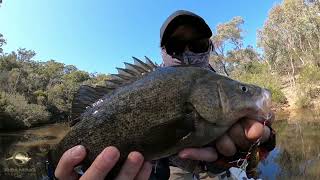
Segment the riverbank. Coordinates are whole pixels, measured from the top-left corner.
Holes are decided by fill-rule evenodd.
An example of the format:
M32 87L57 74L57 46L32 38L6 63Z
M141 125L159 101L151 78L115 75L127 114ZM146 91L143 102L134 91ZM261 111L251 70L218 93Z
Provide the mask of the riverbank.
M234 77L239 79L241 81L257 85L268 89L272 92L272 96L273 110L276 114L276 120L287 119L295 122L302 121L311 121L315 122L319 121L320 113L320 67L313 65L308 65L304 67L299 67L299 71L297 71L293 79L289 72L288 74L280 73L274 70L267 64L256 63L252 63L252 68L257 70L257 72L251 73L245 72L235 73Z
M276 105L274 109L275 110L278 117L276 119L280 120L283 119L287 119L287 120L296 122L297 121L310 121L312 122L319 121L320 113L320 86L317 84L310 84L308 88L307 86L306 88L313 89L312 94L304 94L301 92L301 88L302 84L296 84L294 85L288 81L283 81L281 90L285 96L287 101L287 103L279 105ZM301 101L305 101L305 106L302 106Z

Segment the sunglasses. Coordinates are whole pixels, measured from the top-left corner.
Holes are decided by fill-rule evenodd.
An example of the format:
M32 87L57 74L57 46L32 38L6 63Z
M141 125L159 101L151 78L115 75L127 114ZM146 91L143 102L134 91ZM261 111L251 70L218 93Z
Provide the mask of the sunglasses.
M166 50L166 52L170 55L181 55L185 50L187 46L191 52L198 53L202 53L207 52L210 46L210 42L207 38L203 39L193 40L187 41L179 39L175 39L173 38L169 40L168 41L165 46Z

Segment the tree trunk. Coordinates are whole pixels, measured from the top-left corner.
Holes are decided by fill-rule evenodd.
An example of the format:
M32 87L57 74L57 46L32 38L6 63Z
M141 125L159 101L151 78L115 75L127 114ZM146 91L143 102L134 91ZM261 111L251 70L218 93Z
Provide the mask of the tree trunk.
M295 69L293 61L292 55L290 55L290 62L292 70L291 74L293 83L294 86L295 84Z
M265 60L266 64L267 62L268 68L270 70L271 72L272 68L268 60Z
M229 76L229 72L228 74L225 63L222 62L223 66L224 73L228 76Z

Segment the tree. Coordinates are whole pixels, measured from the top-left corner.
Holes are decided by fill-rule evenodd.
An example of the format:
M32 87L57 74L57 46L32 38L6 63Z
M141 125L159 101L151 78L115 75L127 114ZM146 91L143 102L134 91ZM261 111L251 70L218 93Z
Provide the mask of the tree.
M227 55L230 50L238 50L242 48L243 43L242 41L243 39L241 26L244 22L244 20L240 17L234 17L230 22L219 24L215 33L211 38L214 48L212 56L211 62L217 65L222 67L223 72L227 75L229 75L227 68L228 64L233 63L233 59L227 58Z
M0 54L4 53L3 52L2 46L6 44L6 41L1 33L0 34Z
M29 61L37 54L32 50L27 50L24 48L19 48L17 51L17 60L22 61Z
M3 52L2 46L5 44L6 44L6 43L5 39L4 39L2 34L0 32L0 54L4 53ZM1 8L2 1L3 0L0 0L0 6Z
M33 59L36 53L33 50L19 49L17 51L0 56L0 92L2 93L0 96L0 128L19 127L26 127L35 125L42 123L56 121L66 121L68 116L70 115L71 106L74 94L77 91L81 84L94 85L105 85L105 81L109 77L104 74L90 74L84 71L78 70L74 65L66 65L52 60L45 62L38 62Z
M262 30L258 32L259 37L258 41L258 45L263 49L265 58L271 65L273 69L282 74L290 74L295 83L295 76L300 68L308 64L312 64L320 66L320 62L319 57L320 53L320 6L319 1L312 1L297 0L284 0L282 3L272 8Z

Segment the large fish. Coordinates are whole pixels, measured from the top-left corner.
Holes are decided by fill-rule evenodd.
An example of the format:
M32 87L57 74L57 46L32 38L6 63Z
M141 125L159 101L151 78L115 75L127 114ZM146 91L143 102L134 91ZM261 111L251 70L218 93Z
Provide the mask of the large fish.
M270 94L267 90L257 86L242 83L202 68L181 66L175 67L159 67L147 58L146 63L134 58L135 64L127 64L125 69L118 68L119 74L113 75L113 79L106 82L106 87L97 87L81 86L73 101L72 113L73 125L70 131L50 153L52 163L55 167L63 153L71 147L81 144L87 149L87 156L83 163L84 167L89 167L98 154L106 147L111 145L117 147L121 153L120 160L108 177L110 180L117 173L130 151L138 151L142 153L146 160L155 160L173 155L187 147L201 147L215 140L229 129L234 123L243 118L255 119L261 122L270 119L270 105L271 101Z

